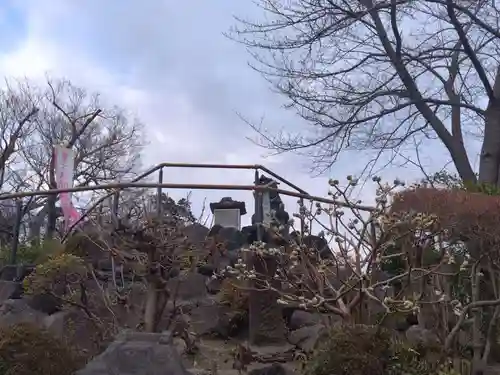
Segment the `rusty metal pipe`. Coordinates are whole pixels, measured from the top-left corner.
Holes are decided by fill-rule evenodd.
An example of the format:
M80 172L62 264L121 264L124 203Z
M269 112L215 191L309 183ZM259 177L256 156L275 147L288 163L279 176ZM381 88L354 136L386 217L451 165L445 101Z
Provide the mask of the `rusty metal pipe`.
M225 190L260 191L274 191L281 194L323 203L354 208L366 211L374 211L373 207L349 204L325 198L290 191L281 189L276 189L266 186L244 185L203 184L154 183L131 183L116 183L93 186L83 186L64 189L52 189L40 191L12 193L0 195L0 200L7 199L12 199L37 195L40 196L46 196L68 192L79 192L101 190L108 190L115 189L119 190L131 188L155 188L178 189Z
M70 189L54 189L43 191L7 194L0 195L0 200L5 199L30 196L58 194L62 192L75 192L112 189L119 190L126 188L155 188L160 189L164 187L176 189L181 188L191 189L224 190L275 190L279 193L304 199L311 199L315 201L330 204L353 207L361 210L372 211L371 207L356 205L352 206L343 202L339 202L319 197L310 196L307 192L260 164L250 165L222 164L188 163L171 163L165 162L157 165L144 172L127 183L121 183L101 185L92 187L77 187ZM157 184L139 183L137 182L164 168L198 168L221 169L230 169L263 171L278 180L284 183L297 191L297 193L279 189L264 188L255 186L235 185L213 185L191 184ZM69 228L68 233L91 212L106 199L112 195L117 191L113 191L100 198L90 207L82 215L79 220Z

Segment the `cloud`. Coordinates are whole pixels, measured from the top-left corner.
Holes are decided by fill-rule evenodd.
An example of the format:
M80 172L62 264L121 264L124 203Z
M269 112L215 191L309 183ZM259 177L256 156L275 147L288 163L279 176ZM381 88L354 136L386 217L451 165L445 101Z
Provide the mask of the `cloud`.
M35 79L43 79L45 73L68 78L76 84L102 93L107 101L124 107L136 114L147 126L149 144L145 151L145 166L167 161L178 162L231 164L261 164L266 165L312 194L326 196L328 176L310 178L305 160L291 154L264 158L265 151L251 143L246 137L254 135L238 116L237 111L253 119L264 117L267 124L278 129L304 126L294 114L281 108L283 99L271 92L265 80L247 66L248 56L244 48L221 35L232 26L235 13L248 15L257 11L251 2L223 0L212 1L200 0L181 2L172 0L139 2L126 0L71 2L59 0L33 1L15 2L15 11L23 17L18 23L20 37L15 47L0 50L0 74L7 76L25 76ZM165 175L166 181L180 183L252 184L252 172L203 169L199 170L171 169ZM250 192L195 191L193 197L197 211L205 195L210 203L226 195L245 200L251 213L252 198ZM340 176L361 171L369 156L364 154L345 159L334 166L332 173ZM293 212L296 199L286 199ZM179 196L187 192L176 192L172 195Z

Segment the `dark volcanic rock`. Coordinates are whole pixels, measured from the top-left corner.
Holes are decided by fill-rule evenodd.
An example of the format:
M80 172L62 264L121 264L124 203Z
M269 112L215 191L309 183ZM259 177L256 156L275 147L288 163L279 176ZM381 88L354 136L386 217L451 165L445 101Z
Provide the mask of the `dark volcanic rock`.
M95 358L83 369L78 371L76 375L189 375L183 364L180 356L175 348L171 335L167 333L158 334L152 333L124 332L107 348L105 352Z

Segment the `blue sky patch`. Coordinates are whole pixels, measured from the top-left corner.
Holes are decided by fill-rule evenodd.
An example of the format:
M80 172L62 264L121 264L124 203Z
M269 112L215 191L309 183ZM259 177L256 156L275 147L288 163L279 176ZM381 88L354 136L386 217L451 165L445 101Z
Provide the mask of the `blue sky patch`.
M7 0L0 0L0 54L4 54L16 49L20 42L25 38L27 33L26 20L21 9L20 9Z

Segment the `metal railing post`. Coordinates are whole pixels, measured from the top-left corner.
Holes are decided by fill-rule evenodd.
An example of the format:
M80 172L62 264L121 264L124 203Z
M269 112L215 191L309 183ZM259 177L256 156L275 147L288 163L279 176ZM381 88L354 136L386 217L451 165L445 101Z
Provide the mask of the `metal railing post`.
M301 236L304 236L305 226L305 220L304 215L300 214L300 226ZM301 197L299 200L300 203L299 203L302 208L304 205L304 199Z
M10 262L13 266L17 264L17 257L19 242L20 229L22 221L24 215L22 203L22 199L16 199L16 221L13 230L12 246L11 251Z
M118 190L113 194L112 209L112 222L115 229L118 228L119 221L118 219L119 199L120 195L120 191Z
M160 219L161 219L162 215L162 206L161 202L162 196L162 187L160 186L158 186L157 191L157 218ZM163 168L160 168L159 171L158 178L158 182L159 184L163 184Z
M257 238L258 241L262 241L263 234L261 225L263 220L262 213L262 192L258 190L254 190L255 212L254 211L255 218L255 222ZM254 185L257 186L259 185L259 181L260 177L259 172L256 168L254 178Z

